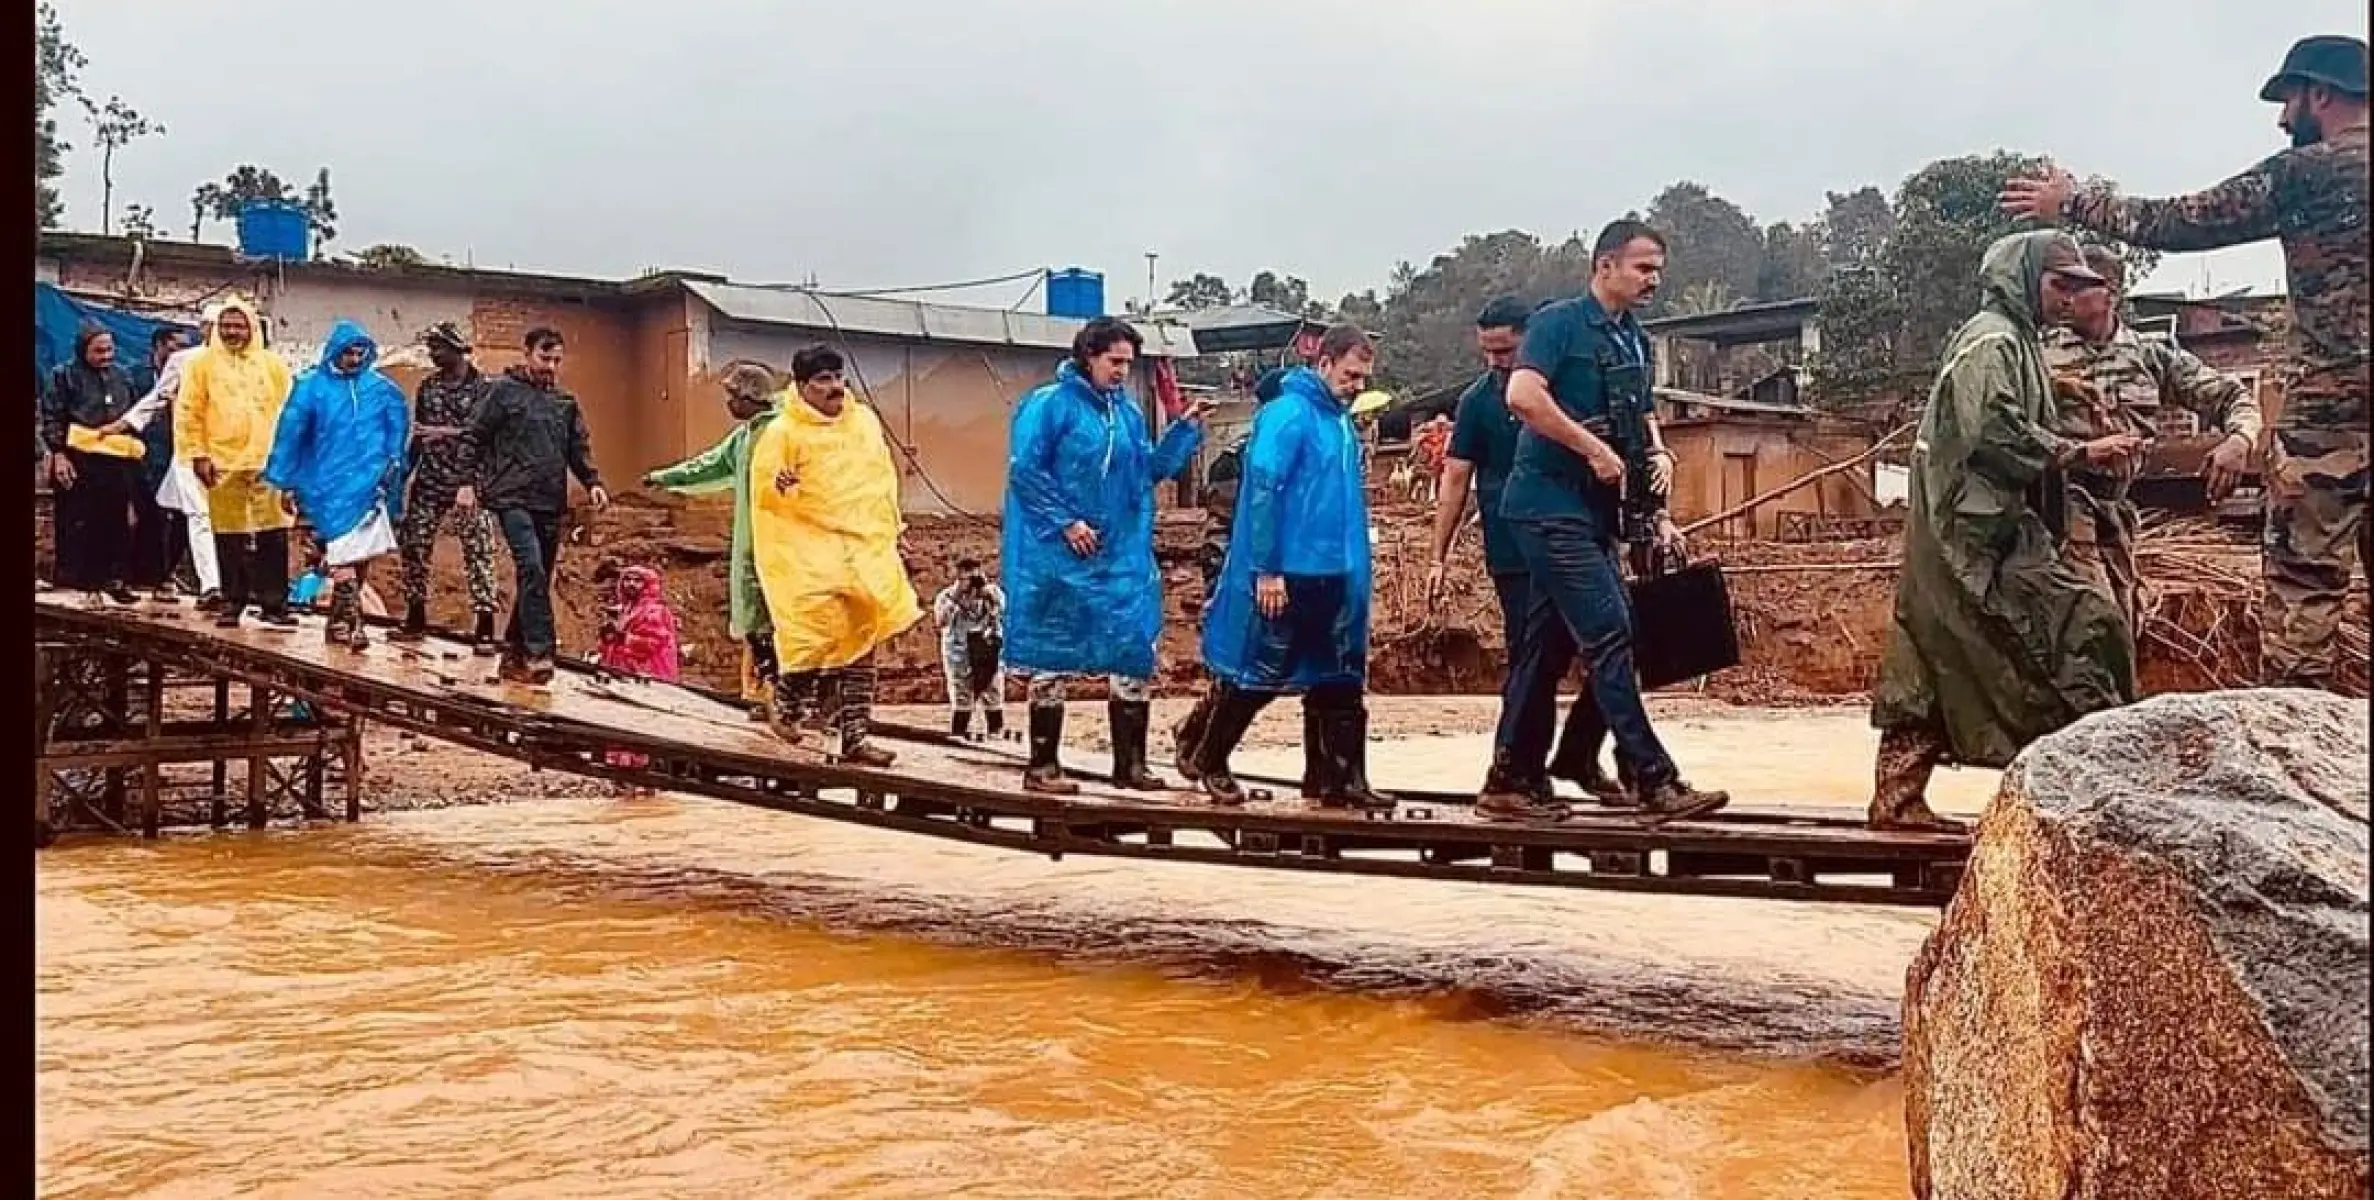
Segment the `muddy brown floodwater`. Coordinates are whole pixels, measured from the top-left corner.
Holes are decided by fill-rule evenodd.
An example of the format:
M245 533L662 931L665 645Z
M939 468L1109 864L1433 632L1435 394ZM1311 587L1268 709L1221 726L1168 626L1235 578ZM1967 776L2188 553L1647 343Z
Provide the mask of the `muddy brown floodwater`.
M666 796L655 800L557 799L374 817L359 827L62 843L38 860L38 1184L43 1197L845 1196L1877 1198L1906 1194L1899 1088L1888 1071L1903 966L1934 918L1918 911L1568 892L1016 855ZM1665 725L1691 775L1754 800L1859 803L1872 741L1859 713L1688 711ZM1471 784L1484 740L1462 734L1379 747L1380 775L1412 786ZM1946 807L1971 811L1991 781L1947 779Z

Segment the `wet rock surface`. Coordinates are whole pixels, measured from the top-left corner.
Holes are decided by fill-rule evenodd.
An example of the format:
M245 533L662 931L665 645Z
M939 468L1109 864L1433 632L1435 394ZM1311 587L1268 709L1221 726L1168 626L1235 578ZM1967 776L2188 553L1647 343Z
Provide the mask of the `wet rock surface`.
M2003 1197L2131 1199L2366 1196L2368 1187L2368 705L2315 692L2274 690L2163 697L2092 718L2033 746L2009 769L1986 815L1965 883L1909 971L1904 1005L1906 1112L1915 1194L1940 1200Z

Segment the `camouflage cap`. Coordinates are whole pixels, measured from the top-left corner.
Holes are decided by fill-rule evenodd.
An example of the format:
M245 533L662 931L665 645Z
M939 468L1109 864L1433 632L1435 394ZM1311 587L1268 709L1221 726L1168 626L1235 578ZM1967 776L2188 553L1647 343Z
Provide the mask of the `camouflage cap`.
M2368 94L2368 44L2362 39L2340 35L2319 35L2304 38L2294 44L2279 69L2262 88L2260 99L2270 102L2282 102L2294 88L2304 85L2320 85L2361 99Z
M2044 274L2056 274L2097 283L2109 283L2108 279L2088 262L2087 254L2076 238L2064 233L2056 233L2045 246L2040 269Z
M2123 290L2126 279L2126 261L2117 249L2105 243L2093 242L2084 245L2082 255L2083 263L2097 274L2113 288Z

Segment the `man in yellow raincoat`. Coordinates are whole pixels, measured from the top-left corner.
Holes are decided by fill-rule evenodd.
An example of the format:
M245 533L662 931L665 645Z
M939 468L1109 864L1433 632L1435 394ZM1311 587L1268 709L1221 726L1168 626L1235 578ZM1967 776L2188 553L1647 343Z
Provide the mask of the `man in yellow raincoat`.
M281 495L262 481L280 415L291 390L291 374L282 359L264 345L256 312L244 298L225 300L208 340L207 351L188 362L174 411L176 452L187 456L196 479L205 490L222 582L218 627L236 628L247 605L256 605L266 625L287 628L298 622L288 613L290 512Z
M873 650L919 620L923 612L898 550L901 527L898 474L878 419L868 405L852 400L842 376L846 364L838 352L820 345L793 356L795 395L757 435L749 456L751 544L768 616L772 623L778 675L769 725L781 738L801 744L812 721L828 722L840 733L840 760L873 769L890 766L895 755L867 743L874 679Z

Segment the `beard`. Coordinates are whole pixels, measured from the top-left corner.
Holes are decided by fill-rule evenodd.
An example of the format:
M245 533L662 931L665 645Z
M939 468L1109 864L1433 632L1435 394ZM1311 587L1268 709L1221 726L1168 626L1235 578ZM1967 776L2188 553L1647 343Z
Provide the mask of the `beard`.
M2291 142L2294 148L2302 148L2318 144L2324 140L2324 131L2318 118L2309 113L2302 113L2291 123L2290 132Z

